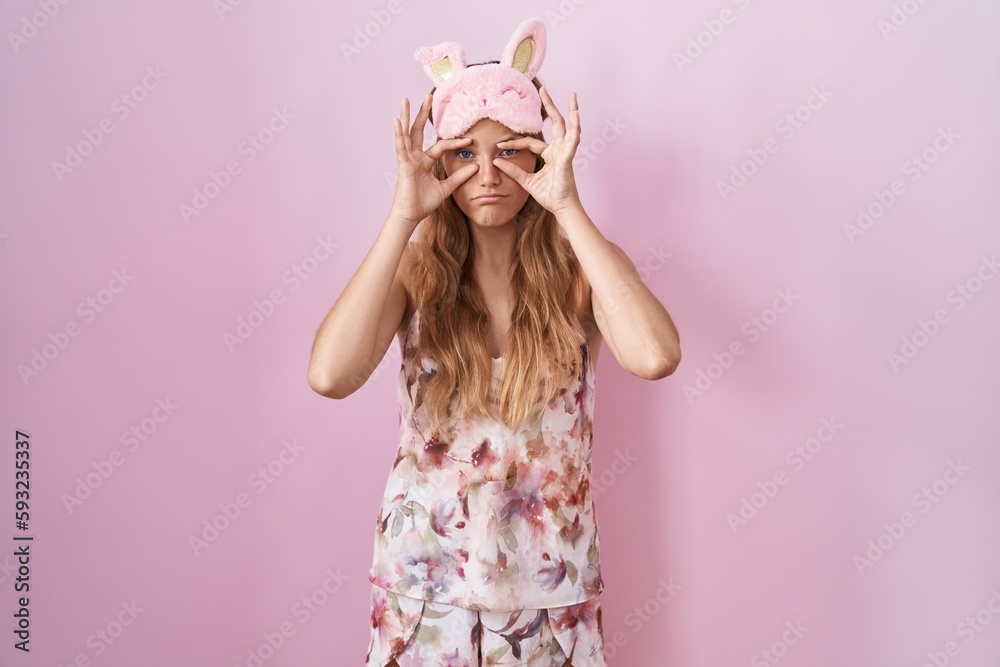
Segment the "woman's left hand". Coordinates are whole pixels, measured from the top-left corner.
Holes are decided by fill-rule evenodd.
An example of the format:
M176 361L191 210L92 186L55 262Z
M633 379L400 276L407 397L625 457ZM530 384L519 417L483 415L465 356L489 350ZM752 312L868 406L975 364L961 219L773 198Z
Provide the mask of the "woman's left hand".
M572 167L572 163L580 138L580 120L575 92L570 94L569 128L543 85L539 91L541 99L552 122L552 141L549 145L543 141L527 136L498 143L497 148L501 150L526 148L544 159L543 169L531 174L506 160L496 159L492 161L498 168L516 181L542 206L555 214L580 204Z

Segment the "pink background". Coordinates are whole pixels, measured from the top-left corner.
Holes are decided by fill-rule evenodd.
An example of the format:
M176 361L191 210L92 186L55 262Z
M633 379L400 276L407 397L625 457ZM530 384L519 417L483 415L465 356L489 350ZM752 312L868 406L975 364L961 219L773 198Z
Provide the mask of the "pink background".
M2 3L0 262L3 289L1 512L7 519L0 540L0 662L4 665L249 665L262 648L267 666L362 665L369 634L369 567L376 509L397 446L396 343L366 386L343 402L320 398L305 382L314 331L368 251L390 207L396 170L392 126L403 96L418 101L432 86L412 55L418 47L459 40L471 62L497 58L517 22L544 16L551 41L540 75L565 113L570 91L578 93L584 132L575 168L584 206L603 233L626 250L678 324L684 359L673 376L652 384L623 372L606 346L599 365L593 465L606 585L603 621L611 665L950 665L992 667L1000 664L999 278L990 262L1000 252L999 7L995 2L862 2L562 3L308 2L16 2ZM14 464L16 428L31 434L31 653L15 652ZM231 161L237 170L189 222L180 213ZM258 307L268 313L239 345L226 342ZM227 527L196 551L189 542L212 520ZM65 174L55 167L76 146L87 155ZM718 187L742 167L749 175L724 197ZM40 372L21 378L36 351L49 356ZM877 213L851 237L861 206ZM265 642L283 627L290 633L272 653ZM357 39L363 48L347 58L341 45Z

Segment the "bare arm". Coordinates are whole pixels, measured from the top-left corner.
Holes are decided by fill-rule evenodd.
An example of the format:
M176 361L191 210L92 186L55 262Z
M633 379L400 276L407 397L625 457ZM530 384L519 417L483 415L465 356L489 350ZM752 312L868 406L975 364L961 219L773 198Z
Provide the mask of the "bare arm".
M391 213L369 252L323 321L314 340L308 371L308 383L315 392L330 398L345 398L363 386L385 354L401 322L407 306L407 296L404 283L408 241L413 229L410 225L398 222Z
M673 373L681 359L679 335L670 315L641 279L636 267L621 248L606 239L583 209L576 186L572 163L580 138L579 110L575 92L570 95L570 121L568 126L543 85L539 91L552 122L553 139L551 145L530 136L499 142L496 147L503 149L527 148L542 157L546 163L540 171L529 174L510 161L494 160L495 165L517 181L543 206L554 213L558 223L570 242L590 287L594 320L619 363L625 370L639 377L652 380L660 379Z
M470 138L458 138L438 141L426 151L421 150L424 127L429 115L432 96L428 92L412 126L409 122L409 101L403 97L400 117L394 118L395 144L399 173L392 208L373 246L320 326L313 344L307 375L310 387L319 394L332 398L345 398L362 386L384 356L395 333L399 328L408 303L405 281L409 267L408 241L418 223L426 218L465 180L478 170L478 165L470 165L456 171L444 180L438 180L433 171L435 163L445 150L466 146Z
M642 281L634 264L621 248L604 237L580 205L562 210L557 217L565 230L590 285L595 320L614 356L625 370L639 377L650 380L660 379L673 373L681 359L679 334L668 312Z

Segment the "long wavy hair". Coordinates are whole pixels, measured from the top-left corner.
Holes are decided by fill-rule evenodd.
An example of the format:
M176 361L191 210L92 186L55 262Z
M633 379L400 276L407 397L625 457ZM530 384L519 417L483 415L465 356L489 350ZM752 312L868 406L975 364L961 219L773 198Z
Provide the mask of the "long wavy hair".
M509 328L496 399L496 415L488 405L493 363L486 343L489 317L486 301L474 274L475 251L468 220L451 196L421 223L416 248L417 259L414 274L414 297L421 314L419 322L420 347L438 362L437 371L426 385L423 401L438 428L466 415L477 414L496 418L511 429L538 418L550 402L561 394L566 380L578 372L585 334L576 316L584 306L584 282L579 262L553 214L530 197L512 221L516 230ZM447 176L439 159L434 172L440 180ZM540 155L536 156L535 172L545 164ZM542 85L536 77L531 81L537 90ZM457 393L457 412L450 410ZM541 132L528 135L544 140ZM542 106L542 120L548 115Z

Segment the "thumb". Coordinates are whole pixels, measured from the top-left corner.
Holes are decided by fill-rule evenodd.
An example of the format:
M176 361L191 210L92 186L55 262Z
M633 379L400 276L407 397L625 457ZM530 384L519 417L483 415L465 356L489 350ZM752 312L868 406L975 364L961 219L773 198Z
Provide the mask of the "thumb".
M475 173L479 168L479 164L470 164L454 172L441 183L445 193L445 197L450 196L458 187Z
M521 168L507 161L496 159L492 162L496 167L516 181L520 185L524 188L528 174Z

